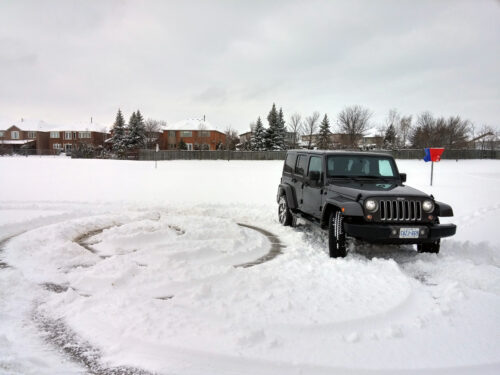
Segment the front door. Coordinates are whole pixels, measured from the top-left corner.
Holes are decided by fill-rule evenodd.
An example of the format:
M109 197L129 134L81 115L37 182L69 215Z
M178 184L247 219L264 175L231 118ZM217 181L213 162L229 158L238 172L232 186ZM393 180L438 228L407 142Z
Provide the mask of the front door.
M309 159L307 171L303 189L303 199L304 203L302 211L305 213L317 218L319 218L321 214L322 197L324 176L323 175L323 160L321 156L316 156L312 155ZM319 172L320 176L320 180L316 182L309 180L310 172Z

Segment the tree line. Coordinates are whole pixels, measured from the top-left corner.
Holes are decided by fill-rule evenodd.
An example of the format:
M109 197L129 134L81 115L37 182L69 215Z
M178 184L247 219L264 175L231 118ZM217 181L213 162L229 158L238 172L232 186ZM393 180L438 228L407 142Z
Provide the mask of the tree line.
M244 142L241 147L246 150L280 150L299 147L324 149L341 148L358 148L369 129L373 130L371 136L379 140L379 147L390 149L436 147L471 148L478 142L483 149L489 145L493 149L494 142L498 139L499 133L487 125L477 129L471 121L462 118L458 115L447 117L442 116L436 117L429 111L424 111L417 116L401 114L397 109L391 109L386 116L385 123L378 126L370 121L374 113L367 108L359 105L347 106L338 113L336 118L335 129L332 131L328 114L321 115L316 111L304 118L298 112L291 115L286 125L281 107L278 112L274 103L267 117L268 128L264 127L260 118L250 125L252 135L249 141Z
M144 148L154 148L158 140L159 134L162 128L167 122L151 119L145 120L139 110L132 113L128 123L125 123L124 117L120 109L118 109L112 131L112 136L110 140L112 146L112 150L120 157L124 157L129 151Z

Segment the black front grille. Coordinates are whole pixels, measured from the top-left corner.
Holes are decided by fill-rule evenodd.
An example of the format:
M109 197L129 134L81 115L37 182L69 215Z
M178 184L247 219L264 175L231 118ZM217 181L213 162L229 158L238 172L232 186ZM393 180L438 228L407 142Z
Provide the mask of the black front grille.
M422 206L420 201L406 200L379 200L380 210L380 221L418 221L422 220Z

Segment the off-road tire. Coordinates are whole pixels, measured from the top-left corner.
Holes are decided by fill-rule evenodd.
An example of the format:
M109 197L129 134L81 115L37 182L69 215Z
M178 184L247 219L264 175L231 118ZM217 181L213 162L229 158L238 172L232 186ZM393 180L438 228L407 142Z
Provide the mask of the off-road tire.
M281 224L285 226L291 226L293 222L293 216L288 206L287 200L285 195L281 195L279 199L278 204L278 218Z
M343 219L343 214L338 210L330 213L328 230L329 242L329 253L330 257L334 258L341 257L345 257L347 253L346 248L346 238L344 230Z
M420 253L432 253L436 254L439 253L440 249L440 239L439 239L431 243L429 243L417 244L417 251ZM438 224L440 223L439 218L435 218L434 224Z
M440 249L440 240L438 240L436 241L431 243L427 243L417 244L417 249L419 253L435 253L435 254L439 253Z

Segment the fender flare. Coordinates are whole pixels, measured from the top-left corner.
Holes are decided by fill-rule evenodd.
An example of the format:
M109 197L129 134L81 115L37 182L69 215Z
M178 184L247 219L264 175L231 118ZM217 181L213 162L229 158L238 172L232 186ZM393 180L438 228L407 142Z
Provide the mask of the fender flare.
M343 215L348 216L364 216L363 208L359 202L340 199L333 199L331 198L326 200L322 213L321 222L323 227L328 223L330 212L333 210L343 210Z
M451 206L445 203L441 202L435 201L435 203L437 210L437 216L442 217L450 217L454 216L453 210Z
M297 200L293 189L290 185L286 184L280 184L278 189L277 200L278 203L280 196L285 195L285 196L287 200L288 207L291 209L296 209L298 205L297 204Z

